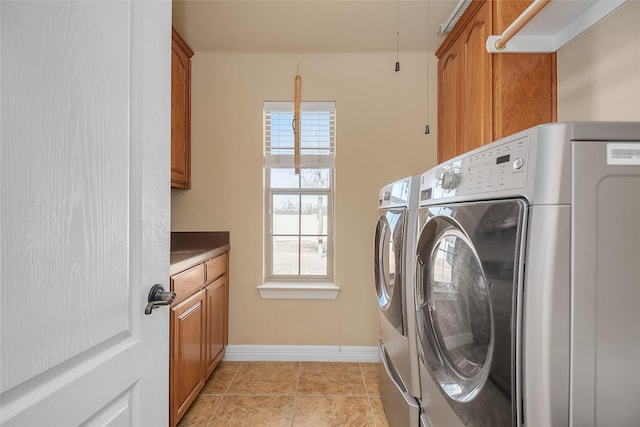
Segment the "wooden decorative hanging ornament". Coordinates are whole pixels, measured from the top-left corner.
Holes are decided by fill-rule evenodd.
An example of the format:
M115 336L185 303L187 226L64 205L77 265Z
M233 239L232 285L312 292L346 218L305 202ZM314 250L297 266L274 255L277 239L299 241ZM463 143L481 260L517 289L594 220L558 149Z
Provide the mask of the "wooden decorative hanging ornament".
M294 130L294 159L295 173L298 174L300 173L300 109L301 87L301 77L299 74L299 63L298 65L298 72L295 78L295 86L294 109L293 132Z

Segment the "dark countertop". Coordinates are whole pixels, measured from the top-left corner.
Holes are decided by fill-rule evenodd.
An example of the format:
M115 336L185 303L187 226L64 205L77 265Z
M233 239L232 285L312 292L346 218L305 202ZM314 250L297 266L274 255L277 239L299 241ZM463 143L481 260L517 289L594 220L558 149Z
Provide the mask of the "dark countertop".
M230 250L230 234L227 230L223 232L171 232L170 265L170 275L176 274L189 268Z

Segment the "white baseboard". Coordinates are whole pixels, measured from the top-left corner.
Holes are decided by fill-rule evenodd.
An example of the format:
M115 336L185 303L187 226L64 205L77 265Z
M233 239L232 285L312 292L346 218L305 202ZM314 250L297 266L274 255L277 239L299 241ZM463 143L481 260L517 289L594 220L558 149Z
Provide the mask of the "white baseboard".
M377 346L313 346L273 345L227 345L223 360L228 361L304 361L327 362L380 362L379 355Z

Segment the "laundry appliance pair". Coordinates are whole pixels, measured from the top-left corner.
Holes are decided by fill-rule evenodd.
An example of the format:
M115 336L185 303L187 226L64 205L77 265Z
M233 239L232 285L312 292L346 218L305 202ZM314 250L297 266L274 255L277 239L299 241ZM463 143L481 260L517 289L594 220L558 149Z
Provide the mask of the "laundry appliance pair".
M491 143L428 170L420 178L414 230L409 227L404 261L405 293L408 355L403 359L388 354L391 340L382 306L380 312L382 360L389 368L380 374L382 400L391 426L453 427L458 426L638 426L640 411L636 396L640 373L636 366L640 356L639 311L640 292L640 122L576 122L541 125ZM388 382L396 385L395 401L385 396ZM409 360L409 373L400 374L403 365L395 360Z

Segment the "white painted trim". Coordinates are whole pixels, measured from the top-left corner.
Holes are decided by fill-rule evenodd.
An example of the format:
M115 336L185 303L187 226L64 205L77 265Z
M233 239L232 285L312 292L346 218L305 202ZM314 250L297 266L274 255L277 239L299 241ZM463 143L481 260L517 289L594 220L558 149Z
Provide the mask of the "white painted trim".
M223 360L228 361L305 361L328 362L379 362L380 360L377 346L305 346L283 345L227 345Z
M541 53L554 52L611 14L628 0L595 0L593 1L552 1L535 16L509 41L504 49L498 50L494 44L503 36L497 35L489 36L486 42L486 50L490 53ZM536 0L504 31L506 32L532 10L540 0Z
M294 282L290 283L273 283L269 282L257 287L260 294L263 299L320 299L335 300L341 288L332 283L298 283Z

